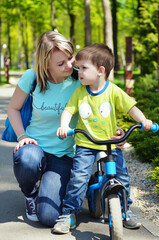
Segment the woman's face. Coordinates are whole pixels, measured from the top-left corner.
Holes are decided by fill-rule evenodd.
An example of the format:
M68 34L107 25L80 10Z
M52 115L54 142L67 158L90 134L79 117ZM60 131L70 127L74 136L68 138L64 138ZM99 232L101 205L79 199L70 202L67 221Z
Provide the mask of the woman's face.
M72 74L73 68L75 61L74 55L70 55L68 56L64 53L62 51L55 49L57 50L52 51L50 58L49 64L48 66L48 70L51 76L54 80L59 82L59 80L65 79Z

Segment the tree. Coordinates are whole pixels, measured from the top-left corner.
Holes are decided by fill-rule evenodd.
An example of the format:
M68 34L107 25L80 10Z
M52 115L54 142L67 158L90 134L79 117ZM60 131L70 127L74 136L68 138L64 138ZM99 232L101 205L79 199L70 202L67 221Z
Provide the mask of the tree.
M1 81L1 14L0 16L0 83Z
M113 51L113 39L112 24L112 17L111 12L110 1L108 0L102 0L103 5L104 17L104 41L106 45L108 45Z
M12 65L12 59L11 42L11 26L14 26L16 22L17 17L16 16L15 11L14 11L17 5L16 6L17 2L16 1L14 2L10 0L3 0L2 2L2 6L0 7L2 7L4 12L3 13L3 22L6 26L5 27L7 41L6 42L7 47L5 55L7 53L9 55L10 59L10 65Z
M90 15L90 0L85 0L85 46L87 46L91 44L91 30Z
M141 65L142 72L148 71L149 72L156 67L157 41L157 29L156 0L142 1L144 0L100 0L87 0L83 1L79 0L33 0L1 0L0 4L1 20L2 24L1 31L1 45L6 44L9 49L12 61L12 65L16 65L20 63L25 63L29 64L35 51L37 40L42 33L49 30L56 29L67 38L73 41L74 45L81 48L88 44L99 42L104 42L113 49L114 47L115 63L115 69L117 65L117 57L120 64L121 61L120 56L125 54L125 37L129 36L133 36L133 40L134 58L136 66ZM112 15L111 17L110 2L112 5ZM3 55L5 49L2 48ZM113 24L113 32L112 29L112 22ZM148 67L146 66L150 63Z
M71 0L67 1L67 6L68 14L70 18L70 24L71 22L70 27L70 38L73 44L75 44L75 35L74 37L75 31L75 24L76 14L75 16L73 9L74 11L74 0L70 1Z
M112 50L113 51L114 51L113 48L113 35L112 22L112 18L110 5L110 1L108 0L102 0L103 5L104 17L104 40L105 44L109 46ZM109 78L111 80L113 80L114 76L114 71L112 70L110 75Z
M157 26L157 2L154 0L146 1L140 0L139 3L138 9L137 9L139 14L137 15L139 16L138 21L138 27L134 33L134 40L133 42L134 46L135 58L136 64L140 66L141 70L141 74L143 75L152 73L153 71L157 69L157 43L158 39Z
M56 29L55 22L55 5L53 0L51 0L51 20L52 30L55 30Z
M138 4L137 11L138 19L140 19L141 15L140 10L141 12L141 0L138 0Z
M75 28L76 12L76 6L77 8L76 4L77 0L62 0L60 4L61 4L64 9L66 9L70 20L70 40L71 40L74 45L75 43Z
M118 68L118 43L117 39L118 33L117 35L118 30L117 25L117 5L116 0L113 0L112 3L112 8L113 24L113 39L114 55L115 59L114 70L116 70L117 72Z

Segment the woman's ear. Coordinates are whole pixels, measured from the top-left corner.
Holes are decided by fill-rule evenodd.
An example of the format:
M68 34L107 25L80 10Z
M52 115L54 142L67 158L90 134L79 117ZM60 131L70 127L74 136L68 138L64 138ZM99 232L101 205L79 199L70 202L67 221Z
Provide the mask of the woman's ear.
M98 69L98 73L101 77L104 73L105 75L105 67L104 66L100 66Z

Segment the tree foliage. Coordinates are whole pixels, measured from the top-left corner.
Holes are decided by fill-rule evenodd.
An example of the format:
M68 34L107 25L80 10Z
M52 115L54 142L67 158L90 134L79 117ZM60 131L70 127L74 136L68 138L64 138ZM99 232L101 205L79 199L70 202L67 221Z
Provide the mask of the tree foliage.
M157 69L157 44L158 40L157 27L158 23L157 22L157 2L154 0L146 1L140 0L139 13L140 13L138 17L138 24L136 29L134 29L135 38L134 39L134 43L135 59L136 65L140 66L141 68L141 73L143 74L150 73L155 69Z
M3 54L4 55L5 51L9 52L12 61L12 65L21 65L29 68L34 54L38 37L44 32L55 28L62 34L74 42L75 47L81 48L85 46L85 27L86 23L85 12L85 1L77 0L13 0L0 0L0 15L2 22L1 33L1 41ZM112 16L116 17L114 30L115 56L118 56L118 61L122 67L124 63L125 47L125 37L129 36L133 36L134 56L135 66L140 66L143 74L147 73L156 68L157 62L157 5L156 0L150 0L146 1L140 0L110 0L111 6ZM104 42L104 15L102 3L102 0L90 0L90 13L91 41L92 43L99 42ZM52 14L52 6L54 6L54 17ZM3 48L4 43L7 45L7 49Z

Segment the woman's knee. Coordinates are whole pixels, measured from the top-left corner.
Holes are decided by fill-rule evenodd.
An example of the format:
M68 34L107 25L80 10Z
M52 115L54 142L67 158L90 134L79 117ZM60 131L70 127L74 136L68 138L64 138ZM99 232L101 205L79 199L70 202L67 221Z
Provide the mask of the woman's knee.
M49 227L53 227L56 222L57 218L58 220L59 215L61 215L61 209L58 209L51 207L49 203L46 203L45 201L42 203L37 204L37 215L40 222L44 225Z
M14 153L13 157L14 167L19 166L20 166L27 169L28 168L33 168L33 170L35 166L41 166L43 158L44 158L44 153L42 149L40 147L33 144L27 144L22 147L15 153Z

